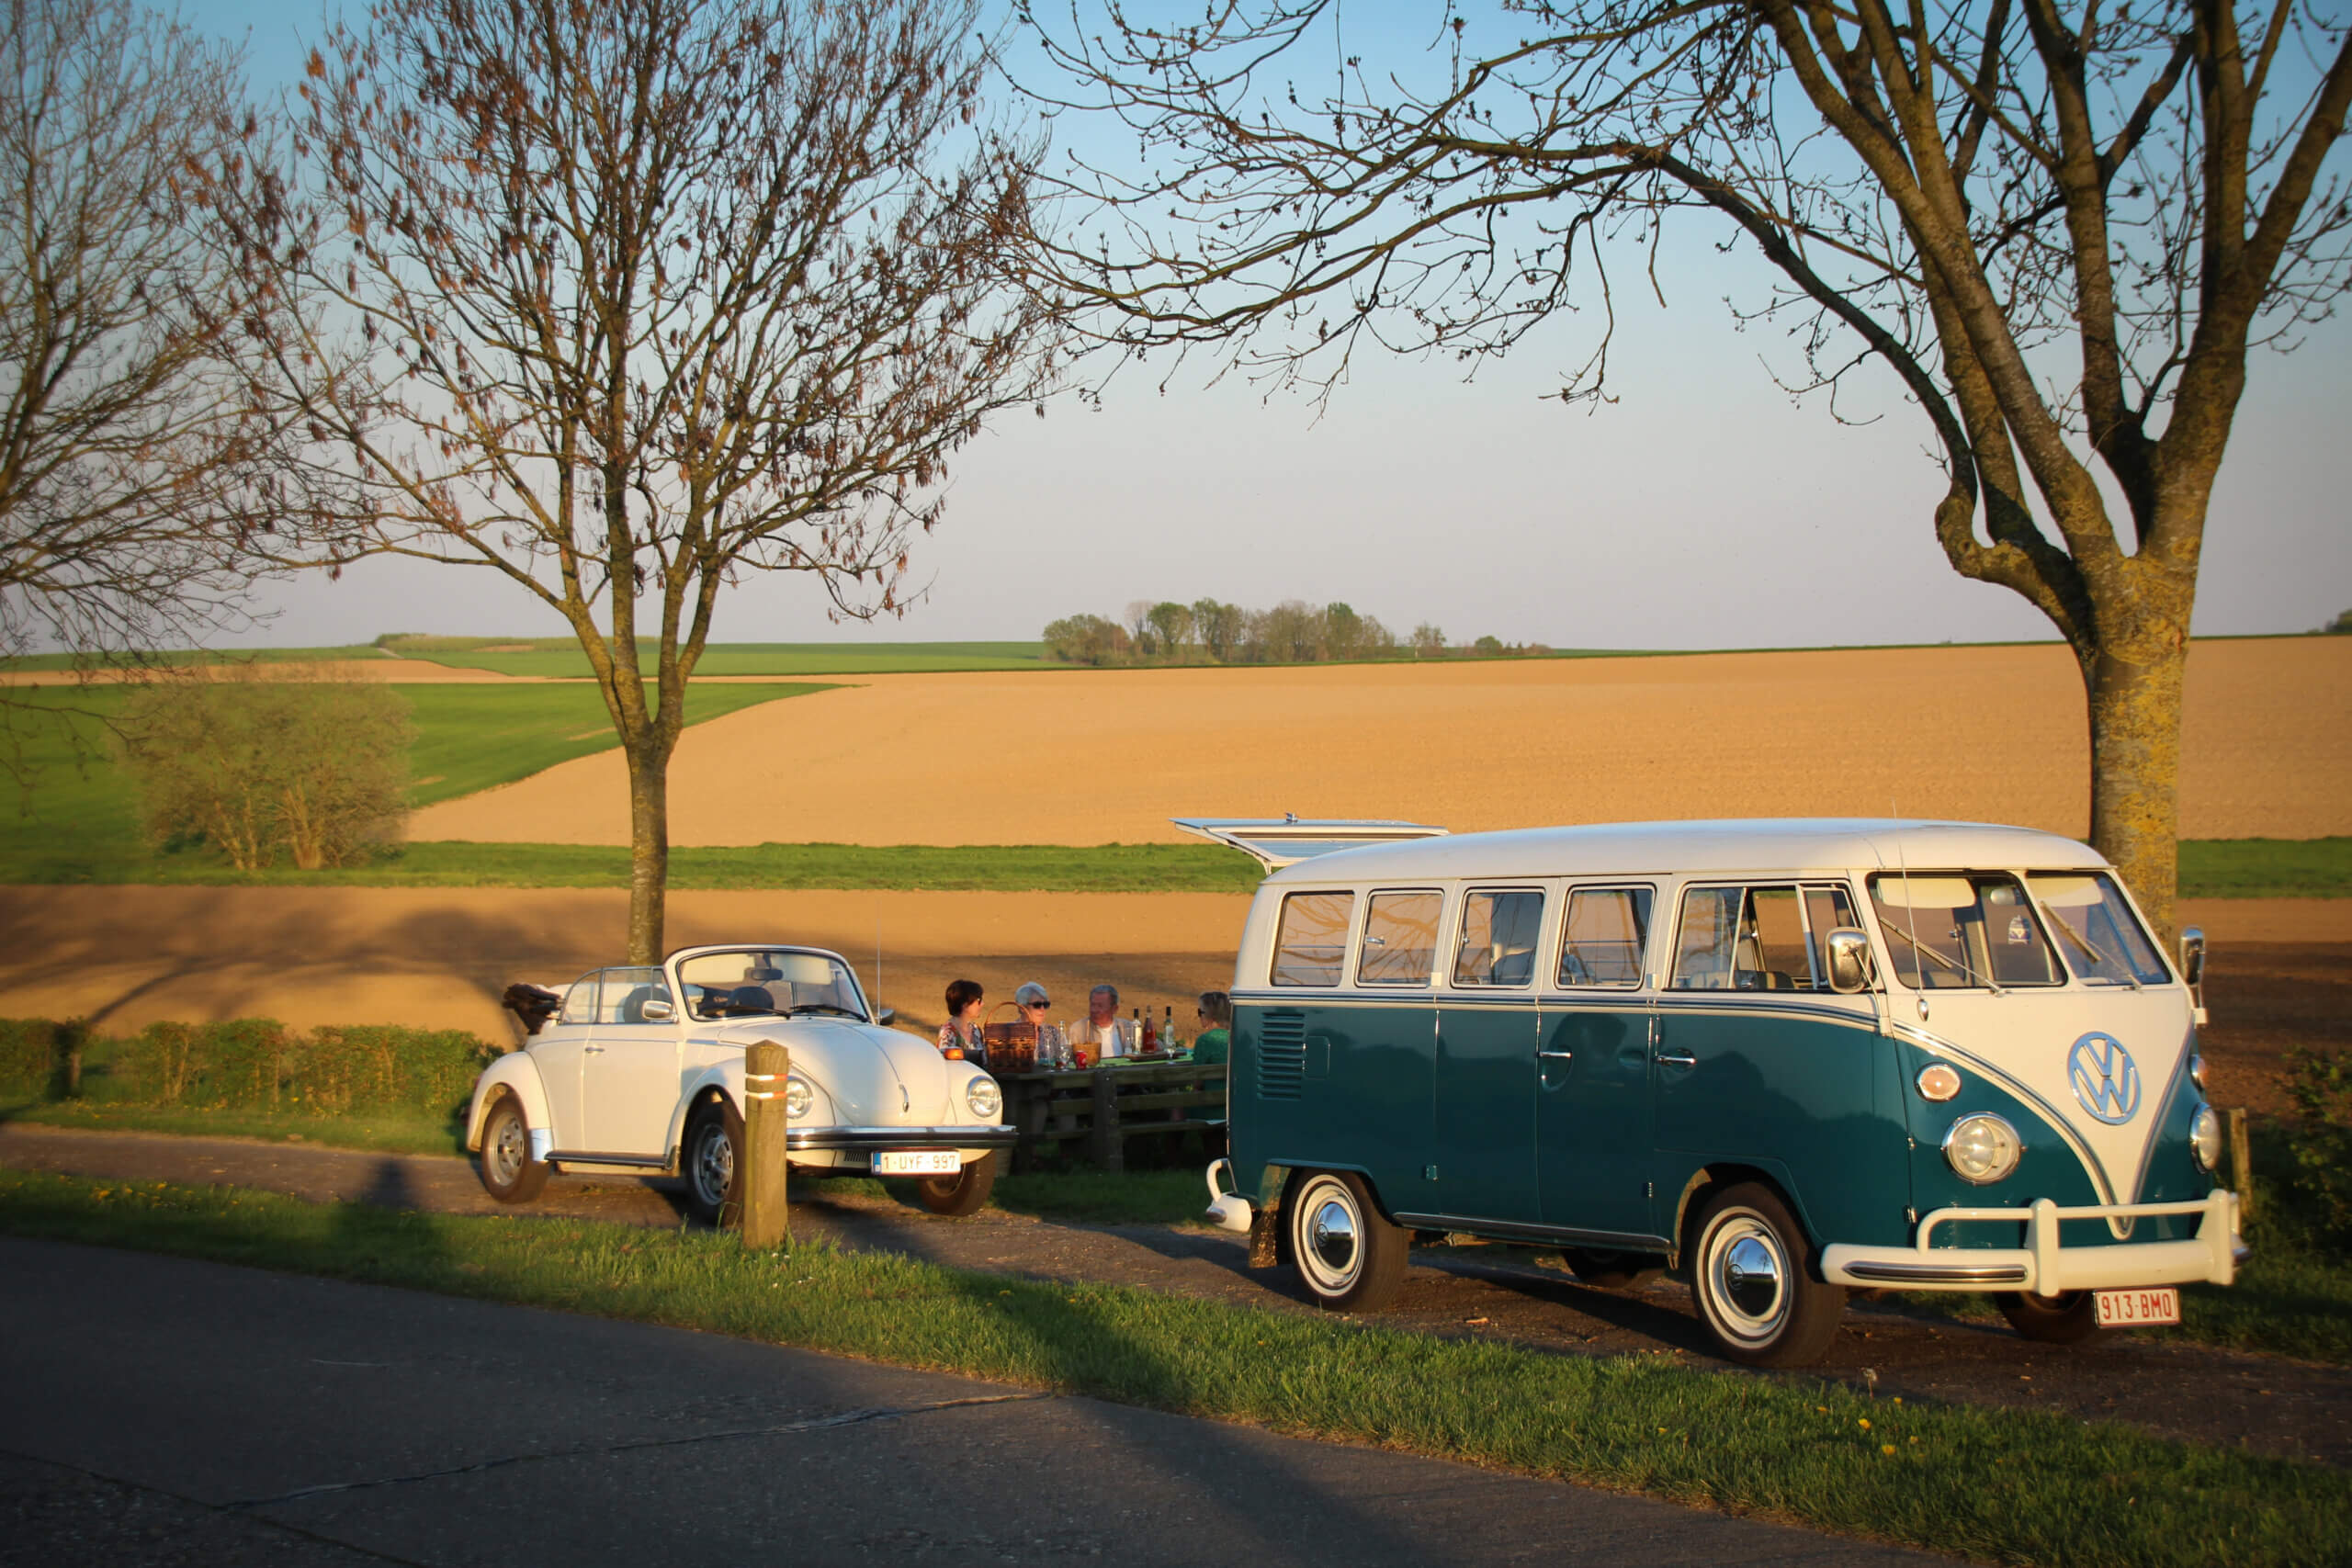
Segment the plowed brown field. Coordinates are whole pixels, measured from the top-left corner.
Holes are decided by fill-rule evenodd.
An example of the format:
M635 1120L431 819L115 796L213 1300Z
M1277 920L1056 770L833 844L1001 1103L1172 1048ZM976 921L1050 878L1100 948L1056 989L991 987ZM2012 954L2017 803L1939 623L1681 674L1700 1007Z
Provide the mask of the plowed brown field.
M1747 816L1931 816L2014 823L2080 835L2087 830L2085 699L2071 655L2057 646L1847 650L1402 665L894 675L709 722L685 732L669 775L673 843L1097 843L1176 840L1170 817L1202 814L1407 817L1466 830L1579 821ZM2352 832L2352 637L2199 641L2188 664L2180 831L2188 838L2312 837ZM417 813L409 832L420 840L627 843L628 798L619 754L606 753Z

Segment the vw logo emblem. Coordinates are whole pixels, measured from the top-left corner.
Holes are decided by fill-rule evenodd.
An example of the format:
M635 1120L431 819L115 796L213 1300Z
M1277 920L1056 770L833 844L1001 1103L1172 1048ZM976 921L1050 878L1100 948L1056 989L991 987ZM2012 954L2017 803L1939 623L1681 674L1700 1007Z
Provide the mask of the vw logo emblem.
M2078 1100L2089 1114L2105 1124L2118 1125L2130 1122L2139 1108L2142 1088L2140 1075L2128 1051L2113 1036L2093 1032L2076 1040L2070 1053L2068 1066L2070 1083Z

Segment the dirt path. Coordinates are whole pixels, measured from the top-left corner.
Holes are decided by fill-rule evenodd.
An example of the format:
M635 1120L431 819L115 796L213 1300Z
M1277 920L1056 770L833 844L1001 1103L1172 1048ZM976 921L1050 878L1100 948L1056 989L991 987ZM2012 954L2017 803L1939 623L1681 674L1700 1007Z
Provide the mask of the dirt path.
M1860 1384L1874 1371L1879 1396L1985 1403L2130 1423L2164 1435L2352 1467L2352 1370L2113 1336L2071 1350L2029 1344L1999 1327L1930 1321L1865 1302L1854 1307L1821 1375ZM940 1221L888 1200L826 1195L821 1184L803 1184L792 1206L793 1231L854 1248L902 1253L960 1268L1059 1280L1123 1283L1278 1310L1306 1311L1287 1270L1248 1270L1241 1238L1200 1227L1066 1225L991 1212L967 1221ZM1705 1353L1683 1289L1666 1282L1631 1296L1587 1290L1534 1253L1471 1246L1417 1250L1400 1303L1379 1322L1455 1337L1494 1337L1559 1354L1666 1354L1701 1367L1724 1367ZM482 1193L469 1162L447 1156L391 1156L236 1140L85 1132L0 1124L0 1165L106 1178L265 1188L315 1201L355 1201L448 1213L506 1213ZM556 1178L529 1213L668 1228L680 1224L679 1192L670 1182Z

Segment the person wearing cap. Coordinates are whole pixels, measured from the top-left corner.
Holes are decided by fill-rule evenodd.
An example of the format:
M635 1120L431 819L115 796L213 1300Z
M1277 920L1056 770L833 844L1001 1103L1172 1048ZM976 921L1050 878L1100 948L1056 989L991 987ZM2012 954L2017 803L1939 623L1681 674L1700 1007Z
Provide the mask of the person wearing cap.
M1024 1020L1037 1029L1036 1062L1039 1070L1059 1070L1074 1066L1074 1058L1063 1032L1046 1020L1051 999L1045 988L1035 982L1022 984L1015 992L1014 1000Z

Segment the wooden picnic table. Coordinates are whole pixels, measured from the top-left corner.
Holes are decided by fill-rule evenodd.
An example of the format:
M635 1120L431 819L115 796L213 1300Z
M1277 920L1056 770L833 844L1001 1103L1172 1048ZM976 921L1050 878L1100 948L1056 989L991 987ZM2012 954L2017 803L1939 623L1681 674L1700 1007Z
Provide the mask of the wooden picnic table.
M1018 1173L1034 1168L1043 1148L1082 1140L1094 1165L1108 1171L1124 1170L1125 1140L1135 1137L1181 1134L1196 1129L1224 1129L1227 1064L1197 1064L1182 1059L1158 1062L1127 1058L1076 1070L993 1074L1005 1095L1006 1119L1019 1131L1012 1168ZM1205 1109L1208 1117L1192 1115Z

